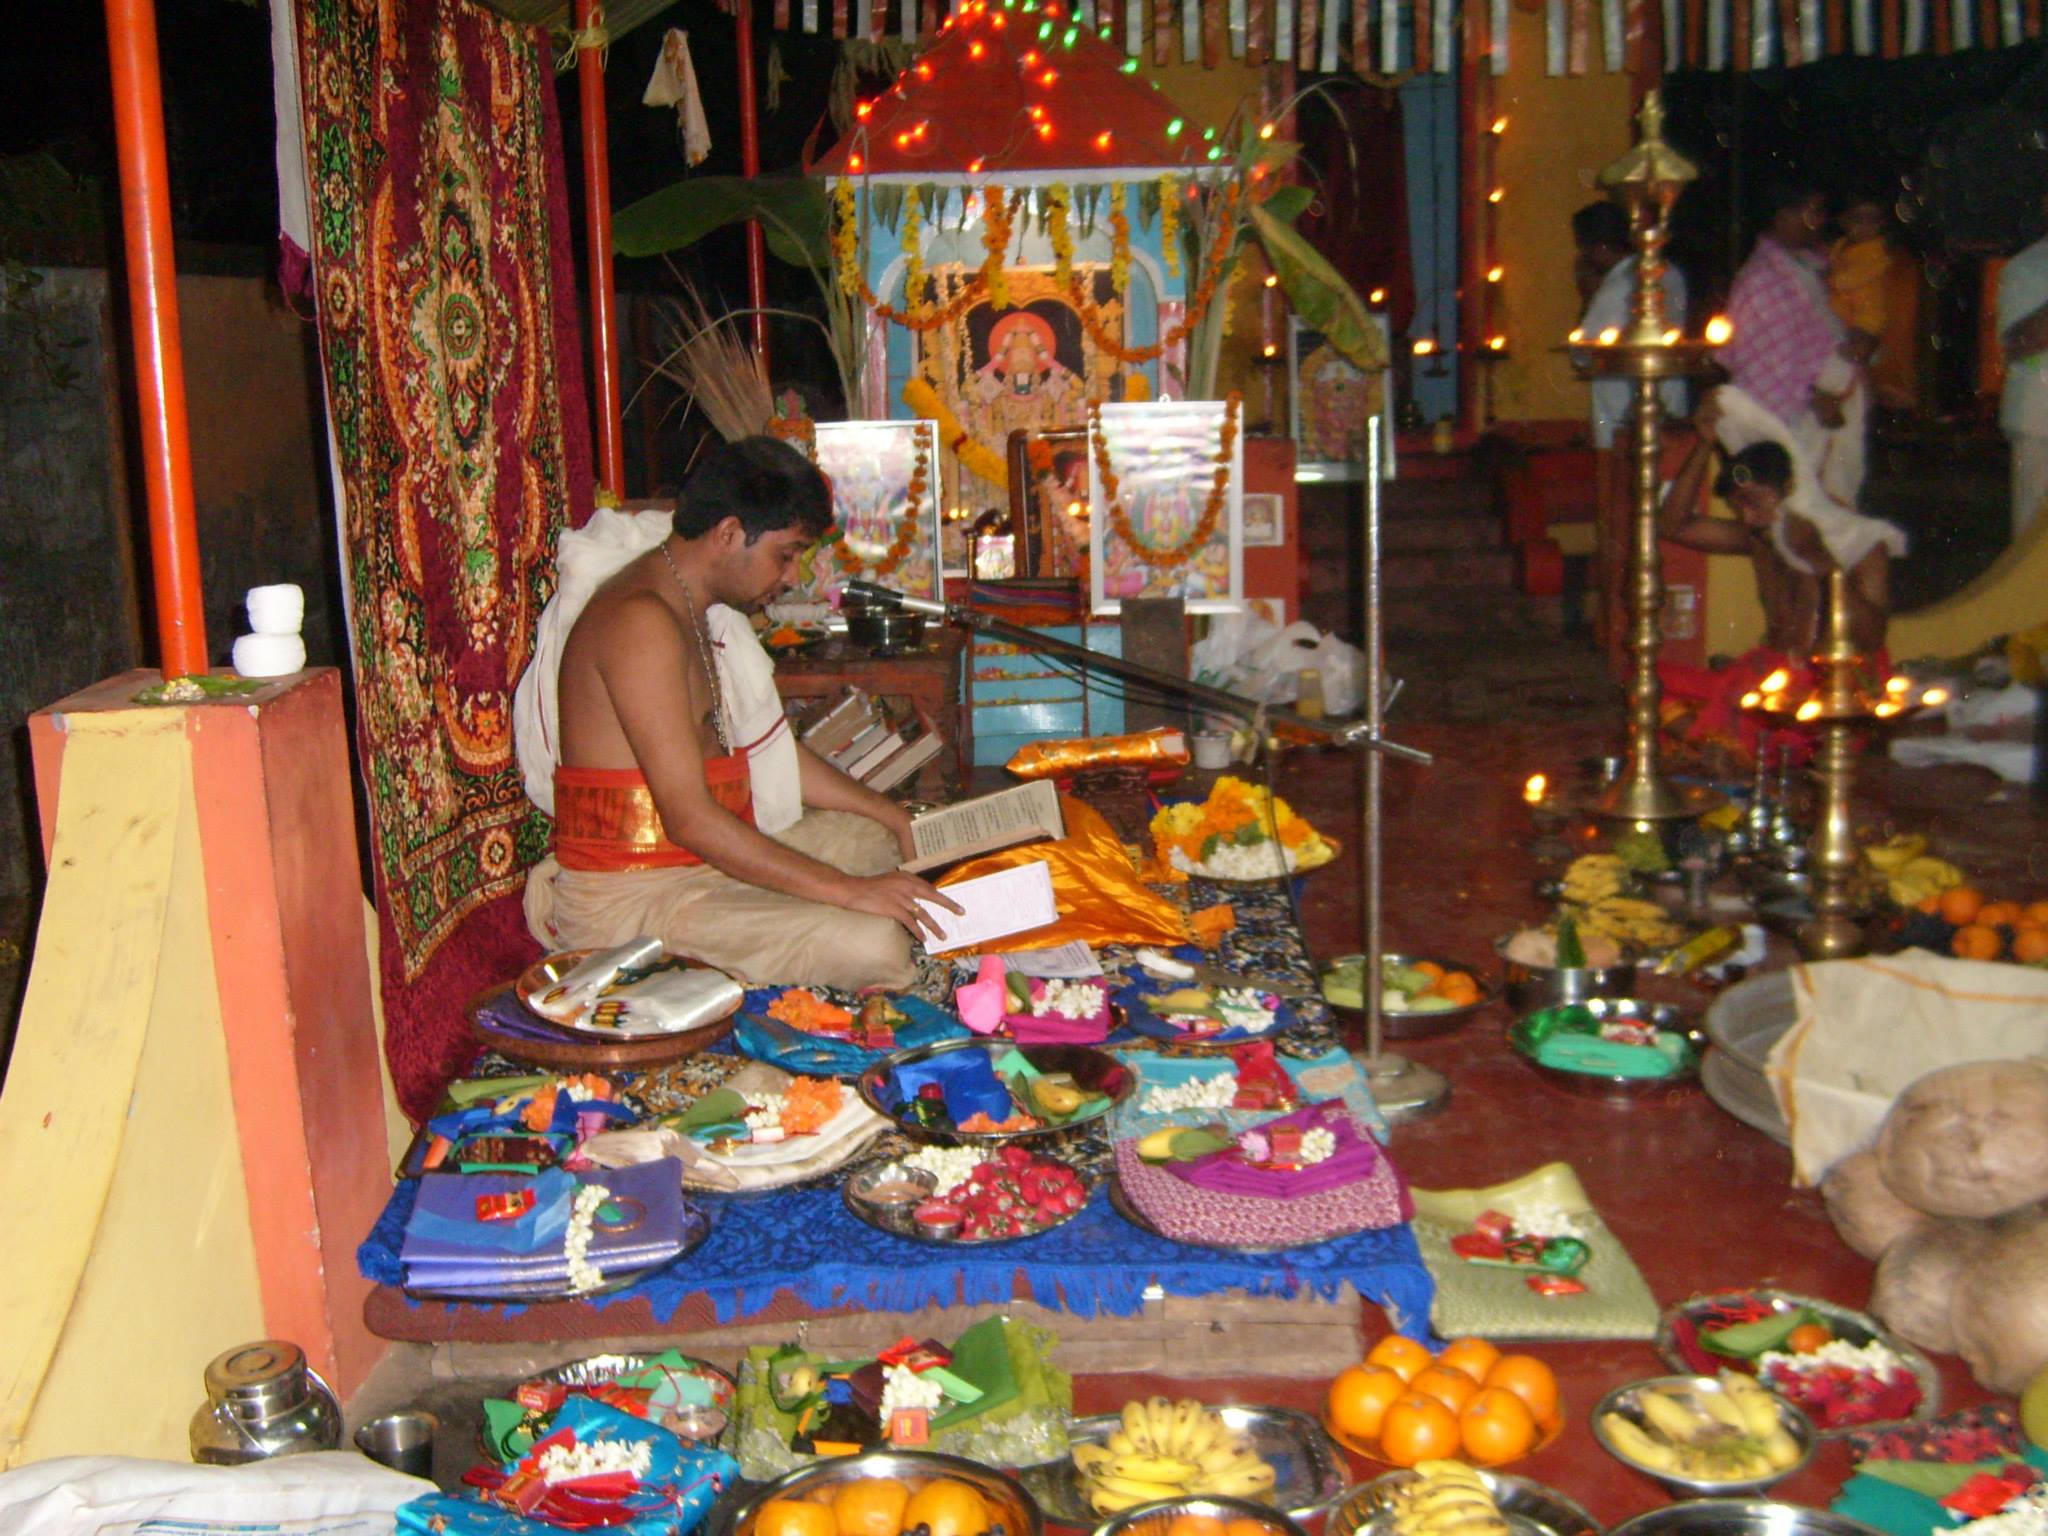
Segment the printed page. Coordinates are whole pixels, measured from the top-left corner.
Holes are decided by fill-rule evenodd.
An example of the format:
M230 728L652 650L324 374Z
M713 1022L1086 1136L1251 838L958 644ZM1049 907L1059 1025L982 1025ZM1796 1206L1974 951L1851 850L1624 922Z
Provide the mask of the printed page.
M1065 944L1045 949L1006 953L1000 956L1008 972L1045 979L1077 979L1103 975L1101 966L1091 946L1085 941L1075 940Z
M925 936L927 953L938 954L1042 927L1058 919L1048 864L1040 860L944 887L945 894L966 910L957 915L930 902L920 902L921 909L935 920L941 930L937 937Z
M915 818L912 823L914 858L901 867L912 871L1035 838L1061 836L1064 828L1056 788L1050 780L1040 780L936 810Z

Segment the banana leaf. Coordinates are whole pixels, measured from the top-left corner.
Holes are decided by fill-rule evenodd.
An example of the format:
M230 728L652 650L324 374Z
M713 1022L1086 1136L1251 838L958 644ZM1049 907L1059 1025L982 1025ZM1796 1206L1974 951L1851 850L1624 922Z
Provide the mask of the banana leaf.
M1304 324L1317 331L1349 361L1369 373L1383 370L1389 365L1382 333L1356 292L1314 247L1285 220L1256 202L1250 209L1251 227L1280 281L1289 303Z
M686 248L727 225L755 218L762 222L769 250L779 259L796 266L814 267L829 263L829 201L823 182L798 176L752 178L711 176L682 180L614 212L613 239L615 252L628 257L654 256Z

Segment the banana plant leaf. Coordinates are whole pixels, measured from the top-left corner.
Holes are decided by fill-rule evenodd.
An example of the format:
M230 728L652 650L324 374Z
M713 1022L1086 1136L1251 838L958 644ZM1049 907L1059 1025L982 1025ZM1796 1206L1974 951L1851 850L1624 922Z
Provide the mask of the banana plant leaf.
M770 252L791 265L815 267L829 262L829 202L823 182L798 176L752 178L711 176L682 180L614 212L613 221L614 250L627 257L648 257L686 248L725 226L751 219L761 220Z
M1276 274L1294 312L1353 364L1371 373L1383 370L1389 365L1382 334L1354 289L1291 224L1264 205L1253 203L1250 212L1251 227Z

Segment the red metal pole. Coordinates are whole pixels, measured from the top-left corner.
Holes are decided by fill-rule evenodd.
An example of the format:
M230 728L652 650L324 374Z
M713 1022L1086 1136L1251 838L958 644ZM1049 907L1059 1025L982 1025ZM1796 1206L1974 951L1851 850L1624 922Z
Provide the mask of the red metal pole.
M761 174L753 48L753 17L751 0L737 0L735 12L740 124L740 149L743 175L750 180ZM755 348L765 371L770 359L768 317L763 311L767 303L765 236L759 221L749 221L745 227L748 290Z
M171 223L154 0L105 0L142 452L161 667L166 679L205 674L208 668Z
M579 48L578 73L582 159L584 182L596 426L597 466L600 482L616 498L625 495L624 439L613 261L605 80L602 46L586 43ZM587 32L601 0L574 0L574 19L579 35Z

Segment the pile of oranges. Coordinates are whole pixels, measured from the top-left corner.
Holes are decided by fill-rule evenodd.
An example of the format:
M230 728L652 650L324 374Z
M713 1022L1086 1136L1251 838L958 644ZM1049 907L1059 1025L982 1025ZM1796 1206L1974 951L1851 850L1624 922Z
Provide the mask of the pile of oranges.
M1173 1514L1163 1525L1163 1536L1277 1536L1276 1528L1266 1522L1245 1517L1236 1517L1226 1521L1214 1516L1183 1511ZM1156 1524L1152 1527L1141 1527L1131 1536L1161 1536Z
M1438 1356L1405 1335L1389 1335L1375 1344L1363 1363L1347 1368L1332 1381L1326 1403L1325 1425L1342 1441L1399 1467L1411 1467L1424 1460L1459 1458L1484 1466L1497 1466L1525 1455L1562 1424L1557 1379L1545 1363L1529 1355L1505 1354L1485 1340L1469 1337L1452 1340Z
M769 1500L759 1508L752 1523L751 1536L896 1536L920 1529L928 1536L983 1536L991 1529L991 1510L977 1489L959 1480L941 1477L917 1485L889 1477L853 1477L838 1481L824 1479L811 1488Z
M1953 953L1962 958L1989 960L2009 959L2028 964L2048 961L2048 899L2024 904L2008 900L1989 900L1975 888L1965 883L1929 896L1919 903L1920 910L1935 915L1956 928L1949 944Z

